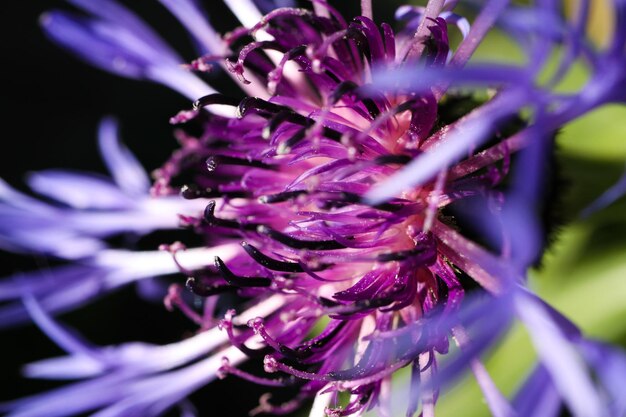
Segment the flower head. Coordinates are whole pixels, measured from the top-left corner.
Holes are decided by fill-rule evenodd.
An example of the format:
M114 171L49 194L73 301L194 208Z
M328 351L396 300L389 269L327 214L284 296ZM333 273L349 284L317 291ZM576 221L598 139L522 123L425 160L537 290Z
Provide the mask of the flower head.
M550 154L555 129L595 106L616 99L610 88L622 84L621 74L586 86L575 95L558 95L551 87L562 75L558 70L549 86L536 84L537 74L546 57L546 44L537 43L535 26L504 12L506 1L490 0L472 23L452 12L456 2L429 1L426 8L403 6L398 12L399 26L374 22L370 1L362 1L362 15L348 21L326 1L314 0L311 8L282 7L261 15L251 1L226 2L244 26L220 38L206 22L198 5L192 0L161 0L203 46L205 54L182 69L174 52L132 14L110 0L100 10L81 0L74 3L99 17L98 21L76 20L62 14L50 15L43 21L50 35L97 65L126 76L161 82L196 100L192 108L172 117L182 147L156 172L151 192L158 199L199 202L205 210L179 215L180 225L200 235L206 247L187 249L183 243L164 245L192 293L206 300L201 314L188 305L175 284L165 299L168 306L176 305L205 330L217 323L216 299L235 293L238 299L217 326L222 332L217 343L206 337L219 331L214 328L167 348L132 345L104 352L80 342L53 321L28 289L24 305L40 326L66 347L70 356L30 366L32 375L61 377L65 366L76 376L94 378L67 389L73 395L97 388L101 395L88 395L65 409L58 401L64 390L34 400L17 400L11 407L25 413L65 415L103 408L102 415L159 414L208 381L231 374L260 384L296 387L297 394L286 404L273 404L264 396L255 412L286 414L313 399L313 412L333 416L360 415L377 405L388 415L392 375L401 368L410 367L413 394L406 403L407 415L432 415L441 388L468 366L475 374L494 415L509 416L533 409L525 389L510 405L489 379L478 356L497 339L515 314L531 327L542 362L530 379L560 393L567 406L579 415L605 415L624 406L606 401L577 359L580 351L592 365L603 348L582 340L564 318L523 289L526 269L539 255L543 241L537 217L544 161ZM497 20L526 45L531 62L526 66L465 66L480 40ZM219 94L190 72L213 70L217 62L248 94L242 99ZM95 264L130 265L142 255L95 249ZM573 35L571 54L578 54L577 29L564 26L547 35L555 44ZM262 359L266 375L249 374L235 367L247 357ZM593 61L623 59L623 34L618 30L615 41L622 49L590 56ZM475 234L459 212L468 203L480 207ZM531 8L539 18L559 20L552 4ZM496 94L472 94L457 86L497 86ZM510 180L510 167L530 167L531 174L522 179L518 170ZM138 266L139 273L120 274L130 280L151 276ZM462 40L455 46L449 41L448 30L458 31ZM449 353L451 339L459 347L444 364L440 359ZM574 394L577 390L589 395L584 403ZM600 382L603 387L615 377L607 374ZM619 354L610 353L615 362L624 367ZM174 217L179 207L166 210Z

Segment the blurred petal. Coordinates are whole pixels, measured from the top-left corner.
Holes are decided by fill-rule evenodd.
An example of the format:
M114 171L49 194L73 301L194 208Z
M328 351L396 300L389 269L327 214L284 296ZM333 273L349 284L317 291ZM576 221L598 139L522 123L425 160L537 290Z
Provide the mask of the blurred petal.
M88 173L75 173L58 170L47 170L33 173L29 175L28 184L34 191L77 209L117 209L126 208L133 204L131 200L109 181Z
M103 118L100 124L98 134L98 142L101 154L111 175L119 187L131 196L146 195L150 187L150 180L142 166L132 153L125 147L120 142L118 135L118 122L113 118Z
M549 373L543 364L538 364L532 372L516 395L513 403L516 411L519 416L528 416L557 417L561 410L562 401L556 388L553 383Z
M574 415L582 417L597 417L609 415L600 400L601 397L587 373L581 358L560 329L552 320L545 308L535 300L525 295L520 295L515 298L515 306L518 316L526 326L542 363L550 375L555 386Z
M611 416L619 416L626 415L626 354L618 348L599 342L587 340L582 340L579 345L583 356L590 365L604 389L608 394L609 407Z
M199 45L206 49L202 52L214 55L223 55L226 51L226 46L220 37L210 25L207 18L201 9L200 6L196 0L159 0L184 26L194 37Z
M626 170L618 181L587 207L581 211L580 217L586 218L612 204L621 198L626 194Z
M261 13L253 2L252 0L224 0L224 2L230 9L237 18L242 24L245 28L251 28L261 21L262 17L263 17Z

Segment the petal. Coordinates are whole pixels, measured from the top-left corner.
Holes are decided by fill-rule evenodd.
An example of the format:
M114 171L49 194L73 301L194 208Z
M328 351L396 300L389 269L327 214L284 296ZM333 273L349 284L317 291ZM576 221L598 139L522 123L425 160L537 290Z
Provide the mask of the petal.
M581 217L585 218L590 216L594 213L599 211L607 207L623 197L626 193L626 170L618 181L601 195L587 207L581 211Z
M46 34L54 41L60 44L91 64L104 70L129 78L141 78L145 76L145 70L148 64L144 57L122 46L113 44L110 40L106 40L95 33L94 23L85 19L74 17L66 13L58 12L49 12L41 16L40 22Z
M128 27L122 26L115 21L95 20L75 17L67 13L51 12L42 16L41 23L46 33L55 41L95 66L118 75L131 78L146 79L163 84L192 100L216 92L199 78L181 67L182 60L168 48L161 47L162 42L155 43L153 37L146 37L142 30L136 31L137 27L132 26Z
M93 270L81 276L79 281L71 282L62 285L58 285L52 290L39 297L39 303L44 310L51 314L55 314L71 310L81 306L93 299L104 294L102 282L102 277L106 271L98 270ZM0 329L4 328L8 328L28 322L31 318L24 306L21 302L12 302L4 304L0 307Z
M110 182L105 179L92 174L84 173L76 173L58 170L48 170L31 173L27 180L29 186L36 192L77 209L120 209L132 206L133 201Z
M162 51L171 57L176 57L176 53L147 25L137 16L128 9L117 2L113 0L100 0L97 3L89 0L66 0L70 3L88 13L107 21L123 27L129 28L152 46L153 49Z
M147 195L150 185L150 181L145 171L142 166L132 153L125 147L120 142L118 134L118 124L116 119L109 117L102 119L99 126L98 133L98 143L101 154L108 169L118 186L131 196Z
M515 397L513 404L515 409L519 416L527 416L558 417L561 407L561 400L558 392L546 368L542 364L538 364L518 392Z
M26 210L43 214L49 214L55 211L51 206L18 191L13 188L7 183L4 180L0 179L0 202L7 203L0 205L0 207L6 208L10 207L18 209Z
M26 294L22 300L29 314L33 320L44 333L61 348L70 354L79 355L92 356L92 351L85 341L72 331L62 326L58 323L54 321L31 294Z
M211 26L196 0L159 0L185 27L194 37L199 45L204 49L203 54L222 55L226 52L226 46L220 37Z
M258 6L262 13L268 13L273 10L277 8L286 7L296 7L296 2L292 0L255 0L255 2Z
M583 340L579 345L583 355L592 368L607 393L609 393L610 416L619 416L626 415L626 354L620 349L598 342L587 340Z
M600 396L584 367L582 359L543 306L534 299L522 293L518 293L514 300L516 310L519 317L524 323L530 335L542 363L549 373L555 386L574 415L582 417L595 417L608 415L601 401Z
M254 3L250 0L224 0L224 2L242 24L245 28L251 28L257 24L261 20L263 16Z

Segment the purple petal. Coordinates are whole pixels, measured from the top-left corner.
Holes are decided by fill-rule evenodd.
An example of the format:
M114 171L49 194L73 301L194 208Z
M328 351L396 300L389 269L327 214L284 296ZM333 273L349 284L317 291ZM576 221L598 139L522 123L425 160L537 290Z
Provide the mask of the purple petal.
M515 397L513 404L515 409L519 416L555 417L559 415L561 404L561 400L558 392L546 368L542 364L538 364L518 392Z
M552 319L550 315L543 306L534 299L522 293L515 298L515 306L518 316L524 323L530 335L542 363L550 375L557 389L574 415L584 417L595 417L608 415L600 399L599 393L587 373L581 358L567 339L565 335Z
M142 166L132 153L125 147L120 142L118 135L118 124L116 119L108 117L103 119L100 124L98 132L98 142L101 154L108 169L118 186L131 196L147 195L150 185L150 180Z
M83 236L80 232L64 228L61 222L63 216L56 213L50 217L32 216L28 213L20 213L0 206L0 220L7 223L0 228L0 247L16 252L48 254L64 259L78 259L88 256L105 247L104 243L98 239L91 236Z
M585 218L590 216L594 213L607 207L615 202L626 194L626 170L618 181L587 207L581 211L580 217Z
M128 9L117 2L112 0L102 0L95 2L88 0L67 0L73 5L89 13L102 19L123 27L129 28L152 46L153 49L162 51L167 55L173 57L177 57L177 55L156 33L137 16Z
M224 0L224 2L230 9L237 18L242 24L245 28L251 28L257 24L261 20L263 16L256 6L252 0Z
M440 17L444 18L446 22L450 24L454 24L459 30L464 38L467 37L471 28L468 20L464 17L455 13L447 11L441 14Z
M55 289L44 295L39 297L39 303L46 312L56 314L74 309L103 294L103 287L101 282L103 271L93 270L90 274L86 274L80 277L81 280L62 285L57 285ZM31 318L24 306L21 302L5 303L0 309L0 328L7 328L28 322Z
M46 33L55 41L93 65L110 72L130 78L146 79L163 84L192 100L216 92L197 77L181 67L182 60L168 49L163 49L159 42L155 43L153 37L145 37L142 30L136 31L134 26L121 26L114 21L96 20L75 17L69 14L60 12L50 12L41 17L41 23Z
M70 354L91 356L92 351L82 339L76 334L70 330L65 328L53 320L44 309L42 309L36 298L30 294L26 294L22 300L28 312L33 320L44 333L61 348Z
M207 18L201 9L199 4L194 0L159 0L185 27L194 37L199 45L203 48L203 54L221 55L227 51L224 43L220 37L210 25Z
M584 340L579 345L583 355L594 371L603 387L610 395L609 404L611 416L619 416L626 415L626 355L622 350L594 341Z
M296 7L296 2L292 0L255 0L255 2L258 6L262 13L268 13L277 8L286 7Z
M97 34L95 23L85 19L73 17L66 13L58 12L50 12L42 16L40 21L47 35L94 66L121 76L132 78L141 78L145 77L146 68L149 64L144 56L112 42L111 40Z
M83 173L75 173L58 170L46 170L30 174L27 181L29 186L36 192L77 209L123 209L133 205L133 201L110 182L93 174Z
M477 359L470 362L470 366L477 382L484 396L485 401L494 417L512 417L516 415L511 405L498 388L481 361Z
M6 203L6 207L11 207L36 212L42 214L49 214L55 211L51 206L16 190L0 178L0 202Z

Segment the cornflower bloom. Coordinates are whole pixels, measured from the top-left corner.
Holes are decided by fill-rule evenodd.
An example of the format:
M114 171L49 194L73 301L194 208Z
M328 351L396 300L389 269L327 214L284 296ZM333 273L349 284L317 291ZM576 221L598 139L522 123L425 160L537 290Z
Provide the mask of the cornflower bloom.
M118 186L61 173L42 173L31 182L32 188L68 205L69 209L46 205L4 186L2 214L14 218L22 227L3 226L1 233L10 248L35 250L80 263L50 272L46 283L31 275L3 283L4 298L23 301L9 306L4 320L14 322L28 315L69 354L27 365L26 373L35 377L87 380L3 406L15 416L67 416L95 410L97 416L159 415L179 403L185 416L192 412L184 397L216 377L237 376L265 386L296 388L297 395L285 404L273 404L266 395L253 413L288 414L313 399L311 415L358 416L378 405L381 415L390 415L391 378L400 368L411 368L411 391L405 414L433 416L440 389L467 368L473 370L493 416L556 416L564 407L576 416L619 416L626 410L623 388L626 361L620 352L582 337L575 326L524 288L526 270L540 255L544 240L537 212L541 207L555 131L565 123L607 102L624 102L625 73L626 3L615 1L616 28L610 47L597 51L584 42L585 6L573 24L563 21L553 1L522 9L506 9L507 1L490 0L480 9L472 24L454 12L456 1L430 0L425 8L404 6L398 10L399 29L374 22L371 2L361 1L362 14L348 21L324 0L314 0L311 8L279 7L263 15L250 0L224 1L244 26L221 38L208 24L198 4L191 0L160 0L202 46L205 54L182 68L180 58L140 19L113 1L70 0L72 4L96 16L94 20L55 11L41 19L49 36L94 64L121 75L163 83L195 101L193 107L174 116L181 148L156 172L151 201L145 198L146 179L135 161L116 143L112 121L103 122L100 138L104 155ZM205 301L200 311L187 303L179 285L171 286L164 303L181 310L200 326L197 335L165 347L134 343L99 349L78 338L50 317L108 289L177 270L187 275L186 288ZM505 399L490 379L478 357L501 335L515 316L527 325L540 361L512 402ZM103 238L128 230L140 234L174 227L173 220L204 238L204 246L187 249L182 242L167 242L160 252L132 252L108 248ZM464 67L486 33L497 22L516 39L528 54L527 65L487 64ZM193 73L213 70L219 64L248 94L243 100L219 94ZM592 68L589 82L574 94L556 93L553 88L581 55ZM565 48L559 66L547 84L536 81L554 47ZM248 357L263 361L267 375L252 375L236 367ZM224 317L215 317L227 294L238 296ZM447 32L455 26L462 39L453 51ZM462 88L482 90L495 86L494 94L472 95ZM471 223L462 217L468 206L479 207ZM80 287L85 280L99 287L88 292ZM60 225L55 214L74 220Z

